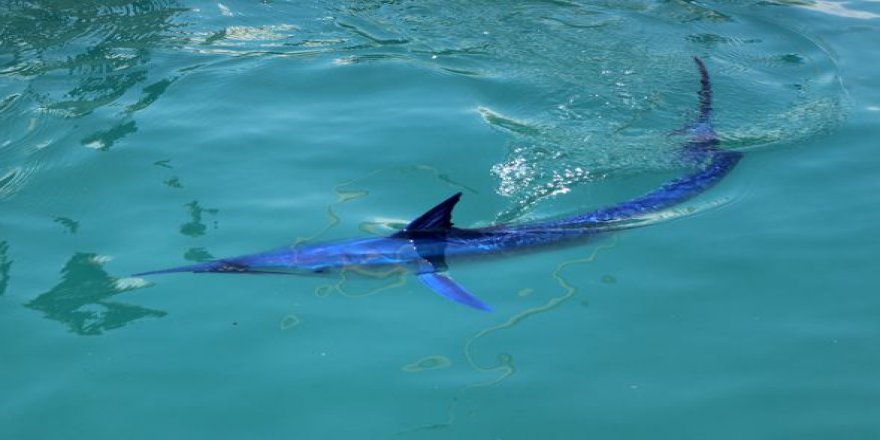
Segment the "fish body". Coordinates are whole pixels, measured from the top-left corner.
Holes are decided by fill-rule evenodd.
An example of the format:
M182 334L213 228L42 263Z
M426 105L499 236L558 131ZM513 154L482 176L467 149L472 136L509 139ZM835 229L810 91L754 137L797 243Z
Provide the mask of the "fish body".
M742 157L741 153L720 148L718 138L711 124L712 104L712 90L708 72L701 59L694 57L701 78L698 118L683 130L691 139L681 147L681 157L693 171L685 175L666 182L651 192L617 204L568 217L518 224L469 229L454 227L451 214L462 193L457 193L430 209L407 225L404 229L387 237L374 237L288 246L269 251L161 270L141 273L136 276L179 272L320 275L346 270L355 272L374 273L390 267L403 267L412 273L426 286L445 297L480 310L491 310L490 306L477 298L447 275L448 260L464 257L503 254L586 240L606 233L642 226L650 215L675 206L708 190L730 173Z

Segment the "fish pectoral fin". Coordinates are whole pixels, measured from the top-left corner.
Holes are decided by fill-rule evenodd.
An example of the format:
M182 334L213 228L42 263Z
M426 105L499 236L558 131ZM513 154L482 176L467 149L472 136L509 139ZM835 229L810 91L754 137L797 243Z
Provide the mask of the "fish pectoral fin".
M476 309L487 311L492 311L492 307L487 304L469 292L462 286L447 276L437 272L418 273L417 278L426 286L437 293L449 299Z

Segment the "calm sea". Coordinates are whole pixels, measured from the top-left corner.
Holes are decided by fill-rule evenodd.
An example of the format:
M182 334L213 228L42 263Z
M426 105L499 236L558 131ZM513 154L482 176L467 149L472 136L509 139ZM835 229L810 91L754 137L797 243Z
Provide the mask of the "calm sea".
M347 1L7 0L0 2L0 420L1 439L880 439L880 152L880 4L876 1L595 1L351 0ZM185 274L138 278L133 273L264 250L300 241L389 234L451 194L464 192L454 219L462 227L524 222L579 213L645 193L684 171L678 162L679 129L695 116L699 79L691 57L704 58L715 85L715 123L724 147L744 152L744 160L718 187L659 216L652 225L579 246L455 265L449 273L497 310L485 314L439 298L405 273L391 271L378 278L207 275Z

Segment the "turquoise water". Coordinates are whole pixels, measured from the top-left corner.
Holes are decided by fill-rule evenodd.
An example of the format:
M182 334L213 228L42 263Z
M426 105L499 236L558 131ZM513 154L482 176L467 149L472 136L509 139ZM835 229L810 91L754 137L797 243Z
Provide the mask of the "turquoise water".
M880 243L879 178L880 56L880 3L869 1L627 1L439 2L125 1L92 2L34 0L0 2L0 360L0 438L357 438L880 439L880 286L875 275ZM715 82L716 127L725 146L746 154L737 169L714 190L657 218L655 224L586 245L450 267L455 278L497 309L487 315L444 300L398 271L373 278L195 275L132 278L135 272L269 249L286 243L390 233L452 193L464 192L455 220L461 226L513 223L571 214L636 196L683 172L676 164L677 129L694 116L698 83L691 55L704 57Z

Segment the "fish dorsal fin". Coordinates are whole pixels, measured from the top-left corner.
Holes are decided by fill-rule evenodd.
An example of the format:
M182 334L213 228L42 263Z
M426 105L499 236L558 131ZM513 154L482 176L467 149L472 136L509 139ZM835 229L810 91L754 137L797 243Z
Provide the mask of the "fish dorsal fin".
M447 235L453 226L452 219L452 211L463 193L458 192L429 210L411 222L401 231L391 236L395 238L401 238L409 240L418 254L428 263L429 268L425 272L437 272L446 270L445 253Z
M403 231L404 234L420 231L446 231L452 228L452 211L460 199L462 193L458 192L429 210L408 224Z

